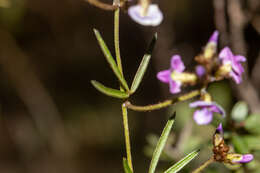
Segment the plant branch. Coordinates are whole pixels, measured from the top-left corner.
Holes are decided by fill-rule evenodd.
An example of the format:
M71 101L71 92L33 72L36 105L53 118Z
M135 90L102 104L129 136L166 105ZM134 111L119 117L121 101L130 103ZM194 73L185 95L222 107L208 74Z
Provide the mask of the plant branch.
M178 97L173 99L167 100L166 100L163 102L162 102L155 104L144 106L139 106L131 104L129 101L126 101L125 104L127 108L132 110L139 111L149 111L161 109L169 106L178 102L188 100L193 98L199 95L200 93L199 89L191 92Z
M215 157L211 157L210 159L205 162L195 170L191 173L199 173L203 170L209 165L215 161L214 158Z
M131 150L130 137L129 132L128 121L127 108L124 103L123 105L122 103L122 108L123 122L124 130L125 138L125 142L126 148L127 158L128 164L132 171L133 173L132 159L131 154Z
M101 2L98 0L84 0L86 1L90 4L96 7L100 8L104 10L113 11L119 7L115 6Z

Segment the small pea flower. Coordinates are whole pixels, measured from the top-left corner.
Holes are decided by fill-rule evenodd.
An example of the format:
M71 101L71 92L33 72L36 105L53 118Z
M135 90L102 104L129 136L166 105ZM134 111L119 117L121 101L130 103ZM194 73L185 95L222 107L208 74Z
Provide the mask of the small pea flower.
M205 59L211 59L217 51L217 46L219 34L220 33L216 30L211 36L206 46L204 51L204 55Z
M206 74L206 70L205 67L204 67L201 65L197 65L195 70L197 75L197 76L201 78L202 77Z
M234 55L230 49L229 47L226 47L222 49L219 55L219 59L221 60L222 64L216 74L217 78L223 76L227 76L233 78L233 79L237 84L241 83L242 79L242 74L244 71L244 69L242 65L241 66L241 62L245 62L246 60L247 59L243 56L239 55Z
M198 63L203 65L208 68L211 68L211 64L213 63L212 59L215 55L217 51L217 46L219 34L218 30L214 31L212 35L210 37L205 47L203 53L195 57L195 59Z
M225 111L216 103L212 101L209 94L205 94L203 100L196 101L189 104L191 105L188 105L192 108L198 108L195 112L194 110L193 118L195 122L199 125L205 125L210 123L213 119L213 112L218 113L224 117L225 115Z
M157 77L160 81L165 83L169 83L170 91L172 94L179 93L181 90L181 86L184 84L194 84L197 79L196 75L191 73L184 72L185 68L180 56L178 55L174 55L171 59L171 65L170 69L158 72Z
M254 158L255 157L251 154L245 154L229 153L229 151L230 149L228 145L226 145L223 137L223 131L222 124L220 124L216 130L216 131L213 137L213 146L214 160L220 162L232 164L245 163L247 163L253 160Z
M159 8L157 4L149 4L149 3L145 1L141 1L141 4L136 5L132 6L128 9L128 13L131 18L136 22L142 25L149 26L155 26L159 25L162 21L163 19L163 15ZM142 3L143 2L145 3Z

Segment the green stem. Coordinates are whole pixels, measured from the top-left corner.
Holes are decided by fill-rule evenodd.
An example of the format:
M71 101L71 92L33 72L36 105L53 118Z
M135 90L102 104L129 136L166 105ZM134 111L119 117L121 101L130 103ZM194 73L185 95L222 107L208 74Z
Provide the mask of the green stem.
M199 95L200 93L200 91L198 90L194 90L196 91L193 91L189 93L185 94L181 96L170 100L166 100L163 102L158 103L156 104L144 106L139 106L131 104L129 101L126 101L125 104L128 109L131 109L137 111L150 111L159 109L167 107L178 102L187 100L195 97Z
M125 141L126 148L127 158L128 163L130 168L131 168L132 172L133 172L132 160L131 155L131 150L130 137L129 132L128 121L127 108L124 103L123 105L122 103L122 107L123 123L124 127Z
M202 164L202 165L192 172L193 173L199 173L203 170L209 165L215 161L213 157L211 157L211 158Z
M119 41L119 19L120 13L120 9L119 7L115 10L114 15L114 41L115 49L116 59L118 66L119 69L122 75L123 75L123 72L121 60L120 50Z

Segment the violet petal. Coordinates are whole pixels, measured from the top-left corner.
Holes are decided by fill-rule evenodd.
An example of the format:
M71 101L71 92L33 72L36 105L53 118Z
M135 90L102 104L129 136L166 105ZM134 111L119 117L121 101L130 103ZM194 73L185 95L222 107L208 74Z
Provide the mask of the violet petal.
M201 65L197 65L199 66L196 66L196 72L197 76L201 77L204 76L204 75L206 72L205 68Z
M157 73L157 77L160 81L165 83L169 83L170 79L171 81L170 74L171 74L170 70L165 70L161 71Z
M216 130L218 133L223 134L223 130L222 123L220 123Z
M181 56L177 55L173 55L175 56L172 56L171 61L171 69L173 70L181 73L182 72L186 69L185 68L184 64L181 59Z
M200 101L196 101L189 104L189 105L191 108L200 107L211 106L212 104L212 102L207 102L199 100Z
M246 57L245 57L241 55L236 55L235 57L236 61L243 62L247 61L246 60Z
M181 90L181 82L170 80L169 84L170 90L171 93L174 94L179 93Z
M212 112L207 109L208 108L204 108L200 110L196 110L194 113L193 117L196 123L200 125L204 125L208 124L212 121L213 117L213 116Z
M243 159L238 162L241 163L247 163L253 160L254 158L255 157L251 154L244 154L242 158Z
M142 8L140 4L132 6L128 9L128 13L131 18L136 22L142 25L149 26L155 26L159 25L162 21L163 19L163 15L158 6L159 5L154 4L150 4L148 8L148 10L146 16L142 16L141 14Z
M242 79L240 75L232 71L228 74L233 78L233 79L236 83L237 84L241 83L242 81Z
M214 32L211 36L208 42L212 42L216 44L217 44L218 40L219 32L217 30L215 31Z

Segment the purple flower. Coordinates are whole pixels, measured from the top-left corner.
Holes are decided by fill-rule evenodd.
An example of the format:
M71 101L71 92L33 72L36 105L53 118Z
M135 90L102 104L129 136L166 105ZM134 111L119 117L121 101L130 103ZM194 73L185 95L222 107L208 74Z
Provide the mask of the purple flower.
M170 92L174 94L179 92L181 91L181 87L182 83L181 81L177 79L173 80L172 78L172 74L174 73L176 74L180 74L184 71L185 67L182 61L180 56L178 55L173 55L171 59L171 66L169 70L165 70L158 72L157 77L160 81L165 83L169 83L170 91Z
M237 163L247 163L253 160L254 158L255 157L251 154L247 154L241 155L239 153L240 157L237 157L235 160L233 157L232 162Z
M200 125L204 125L208 124L212 121L213 117L213 113L215 112L221 114L223 116L225 116L225 113L223 109L218 105L214 102L202 101L196 101L192 103L191 102L189 106L193 108L199 108L199 109L195 111L193 117L196 123Z
M247 163L253 160L254 158L255 157L251 154L245 154L229 153L230 148L226 145L223 136L223 131L222 124L220 124L216 130L216 131L213 138L214 141L213 142L214 150L213 148L215 162L216 161L233 164L242 163Z
M196 70L195 68L197 76L202 77L205 75L206 71L206 70L202 65L198 65L197 67L196 65Z
M219 34L219 33L216 29L211 36L208 42L209 43L213 43L217 45Z
M142 25L149 26L155 26L159 25L162 21L163 19L163 15L158 6L159 5L154 4L150 4L148 7L146 14L144 15L142 11L143 9L143 8L139 3L138 5L132 6L128 9L128 13L131 18L136 22Z
M229 47L226 47L222 49L219 55L220 60L222 61L222 69L226 71L230 77L232 77L234 81L238 84L242 81L242 74L244 71L243 67L241 64L241 62L245 62L246 60L247 59L243 56L239 55L233 55L233 54Z
M218 134L219 133L222 134L224 133L222 123L220 123L216 130Z
M207 59L211 59L213 57L217 50L217 45L219 34L220 33L216 30L211 36L210 39L209 39L204 51L204 57Z
M226 157L227 161L225 161L233 164L240 163L246 163L251 162L254 158L255 157L251 154L242 154L232 153L228 153Z

